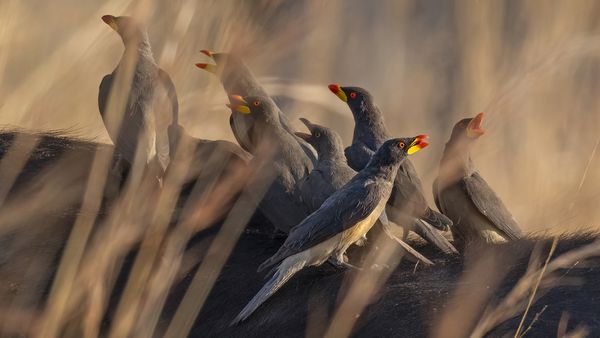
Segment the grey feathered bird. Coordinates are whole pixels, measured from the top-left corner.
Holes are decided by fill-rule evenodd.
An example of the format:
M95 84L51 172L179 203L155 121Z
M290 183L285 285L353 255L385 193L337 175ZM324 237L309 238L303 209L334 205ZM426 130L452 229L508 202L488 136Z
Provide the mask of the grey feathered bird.
M345 263L345 252L349 246L361 239L363 235L369 231L385 209L386 203L393 188L393 181L396 176L399 166L409 153L414 153L428 144L420 137L387 140L373 156L368 165L344 186L329 197L320 208L305 219L300 224L293 228L285 242L276 253L259 267L259 271L279 263L271 278L231 323L236 324L250 316L256 309L280 288L295 274L307 266L317 266L332 258L341 264Z
M270 185L259 205L261 211L277 229L287 232L312 212L302 199L296 184L313 169L313 164L305 154L300 145L293 136L281 126L276 107L272 101L266 97L247 96L243 97L235 95L230 98L233 103L228 105L236 114L245 115L252 115L253 121L252 127L248 133L248 139L260 149L265 150L256 152L251 165L258 165L266 160L268 164L261 171L259 181Z
M412 163L407 159L401 165L394 183L394 189L388 202L387 213L392 221L413 231L448 254L458 253L453 245L440 233L430 226L446 231L453 222L444 215L431 209L428 205L423 194L422 184ZM357 87L341 87L335 83L328 88L350 107L355 121L355 126L352 145L345 149L345 154L351 167L356 170L363 168L369 161L378 147L390 138L383 119L383 115L376 105L371 95L367 90Z
M124 16L117 17L106 15L101 19L120 35L125 46L125 51L121 60L114 71L103 78L99 87L98 102L99 110L118 153L132 166L137 149L142 152L146 165L155 166L163 172L169 161L169 143L168 126L172 123L177 125L178 113L178 102L174 85L167 73L160 69L154 59L146 29L132 18ZM122 122L117 130L107 122L107 112L109 98L117 73L127 57L135 57L135 66L131 85L128 89L128 98L122 117Z
M521 238L521 232L516 221L500 199L476 170L470 156L470 151L474 143L484 132L480 125L483 119L483 112L474 117L461 120L454 127L449 140L446 144L440 165L438 178L434 181L433 192L438 208L452 219L454 223L451 229L456 242L461 246L473 241L482 241L492 243Z
M280 123L284 130L291 134L301 146L305 153L314 164L316 161L316 151L304 140L296 136L293 128L287 117L279 108L259 83L242 59L234 54L226 53L216 53L206 50L200 51L211 58L216 64L197 63L196 66L218 76L224 88L228 95L254 96L261 97L270 101L275 108L279 118ZM230 125L234 135L240 146L250 153L254 153L257 145L252 142L249 138L249 134L253 124L253 116L236 114L232 111L230 118Z
M344 152L344 148L341 138L338 133L329 128L312 123L308 119L303 118L299 119L304 123L310 132L310 134L298 132L295 134L308 142L317 150L318 158L318 162L309 175L303 178L297 185L303 201L309 206L311 210L317 210L327 198L340 189L345 185L356 175L356 171L349 167ZM426 265L433 265L433 263L401 239L394 235L386 216L379 218L382 228L386 234L404 248L414 259L422 262ZM362 239L355 244L362 246L366 241L366 232Z

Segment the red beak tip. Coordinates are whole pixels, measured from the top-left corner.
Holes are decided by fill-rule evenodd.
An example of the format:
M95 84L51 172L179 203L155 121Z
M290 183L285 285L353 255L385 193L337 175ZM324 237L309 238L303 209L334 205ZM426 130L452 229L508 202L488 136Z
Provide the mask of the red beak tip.
M205 69L207 65L206 63L198 63L194 65L197 67L203 69Z
M331 84L327 87L329 88L331 92L336 93L340 90L340 86L336 84Z
M430 144L428 142L422 141L420 143L419 141L419 146L421 149L426 147Z
M201 50L200 52L210 57L212 57L213 52L209 50Z

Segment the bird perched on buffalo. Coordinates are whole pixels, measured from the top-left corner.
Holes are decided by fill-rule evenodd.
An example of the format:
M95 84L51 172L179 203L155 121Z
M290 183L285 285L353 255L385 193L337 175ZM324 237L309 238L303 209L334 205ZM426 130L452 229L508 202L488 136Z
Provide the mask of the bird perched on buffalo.
M293 228L286 240L276 253L259 267L259 271L277 264L272 277L246 306L234 320L233 325L244 320L281 287L295 274L307 266L318 266L326 261L331 260L340 265L349 265L345 260L345 252L349 246L358 241L367 233L385 210L386 203L393 188L393 182L400 164L407 156L426 146L425 136L387 140L374 155L368 165L344 186L329 197L320 208L305 219L300 224Z
M440 233L430 226L445 231L453 222L442 214L433 210L428 206L424 196L421 182L412 163L407 158L401 165L394 183L394 188L388 203L387 212L392 221L413 231L448 254L452 254L457 252L453 245ZM367 90L357 87L341 87L336 84L330 84L329 89L350 107L355 121L355 126L352 145L345 149L345 154L351 167L356 170L360 170L366 166L377 149L390 137L384 122L383 114L375 104L372 96Z
M318 157L318 161L315 167L310 173L297 184L303 200L312 210L317 210L327 198L340 189L345 185L356 175L356 171L350 168L345 157L343 145L341 138L338 133L329 128L315 124L304 118L299 119L306 125L311 134L297 132L296 134L311 144L317 151ZM426 265L433 265L433 263L401 239L394 235L388 222L386 217L380 218L382 228L386 234L399 244L411 255L414 260L423 262ZM362 239L355 244L362 245L366 242L366 232Z
M287 233L293 227L298 224L313 211L303 202L297 184L313 169L313 164L305 154L295 137L283 128L280 122L278 111L273 101L266 97L232 95L229 100L234 103L228 104L235 114L252 115L253 121L252 127L248 133L248 138L252 143L257 145L257 151L250 165L257 166L261 163L266 163L260 174L259 181L270 186L260 202L259 207L262 212L276 228Z
M196 66L218 76L224 88L228 95L255 96L263 97L263 100L269 100L274 107L278 116L282 128L292 135L301 146L303 150L314 164L316 161L316 151L304 140L296 136L293 128L287 117L279 108L259 83L248 67L239 56L229 53L216 53L206 50L200 51L213 60L216 64L197 63ZM239 144L248 152L254 153L256 146L249 138L250 130L253 124L253 116L236 114L232 111L230 118L230 125L234 135Z
M169 143L168 126L172 123L177 124L178 106L177 96L174 85L167 73L159 68L153 56L147 32L145 28L133 18L125 16L116 17L111 15L105 15L101 19L122 38L125 48L122 58L114 71L103 78L99 87L98 102L99 110L109 134L116 148L117 153L133 166L136 151L141 152L146 165L158 171L160 176L169 163ZM116 87L117 74L126 78L128 71L133 73L131 83L126 85L126 104L122 115L113 115L122 117L120 125L108 121L108 114L110 98L118 97L114 91L125 89Z
M470 152L475 142L485 131L481 127L484 114L480 113L474 117L461 120L454 126L450 138L445 147L440 164L438 178L434 181L433 190L434 197L438 208L453 220L454 224L451 229L456 242L463 247L470 242L477 241L483 241L489 243L496 243L521 237L521 232L516 221L501 200L477 171L470 156Z

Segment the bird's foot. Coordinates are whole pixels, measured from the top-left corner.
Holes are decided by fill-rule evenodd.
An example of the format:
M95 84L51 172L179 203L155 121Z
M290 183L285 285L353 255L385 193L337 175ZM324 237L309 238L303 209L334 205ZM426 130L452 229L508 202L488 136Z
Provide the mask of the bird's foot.
M362 237L354 243L354 244L358 246L363 247L367 244L367 239L366 235L362 235L364 236Z
M343 256L344 257L329 257L328 262L338 269L354 269L359 271L363 269L347 262L347 257Z

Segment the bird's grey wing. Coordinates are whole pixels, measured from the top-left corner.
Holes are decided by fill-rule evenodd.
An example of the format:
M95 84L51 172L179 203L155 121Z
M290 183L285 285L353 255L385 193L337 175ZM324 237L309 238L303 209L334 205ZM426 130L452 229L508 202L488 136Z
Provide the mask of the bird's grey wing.
M358 171L362 170L368 163L375 152L362 143L354 143L345 149L346 158L350 167L355 170Z
M398 173L394 182L394 189L390 198L390 202L412 212L419 213L424 212L427 208L427 203L423 194L422 184L412 163L409 159L405 159L399 168Z
M480 213L490 220L498 229L507 235L510 239L516 239L521 237L521 231L516 221L500 199L483 178L476 172L470 176L462 179L462 184L469 197Z
M111 126L106 125L106 120L107 106L114 78L113 74L108 74L103 78L99 87L98 102L99 110L104 122L110 137L115 145L117 150L127 161L132 162L138 142L138 138L144 127L144 123L143 110L141 105L138 101L129 99L125 108L119 130L112 130Z
M375 183L366 184L362 181L354 181L336 192L327 199L318 210L313 213L300 224L291 231L284 245L296 252L300 252L320 243L350 228L360 221L371 215L380 202L381 197Z
M233 111L229 121L233 133L235 138L240 146L246 151L253 154L254 147L252 141L250 137L252 134L252 125L248 126L247 123L243 123L243 119L242 121L241 118L236 118L233 114L239 114Z
M328 197L335 192L330 183L326 179L321 171L315 168L310 174L304 177L298 182L297 187L303 202L309 207L311 212L317 210Z
M439 197L438 184L437 178L433 181L432 188L432 192L435 204L436 204L436 206L440 212L443 212L443 209L440 203Z
M308 249L353 226L370 215L380 202L380 197L374 184L364 185L364 182L355 181L350 183L329 197L318 210L311 214L291 230L285 242L274 255L260 265L258 271L278 263L290 256Z
M113 79L113 74L107 74L102 80L99 87L98 100L98 105L99 111L103 119L106 112L108 97L109 97Z

